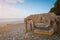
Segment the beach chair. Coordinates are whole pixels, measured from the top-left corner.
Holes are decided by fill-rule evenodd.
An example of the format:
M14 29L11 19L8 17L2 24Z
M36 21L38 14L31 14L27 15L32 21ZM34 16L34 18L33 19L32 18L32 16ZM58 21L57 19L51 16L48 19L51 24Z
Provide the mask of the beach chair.
M54 28L52 27L50 27L50 25L46 23L39 23L33 24L32 20L31 22L30 20L30 28L32 33L37 34L45 35L49 35L50 36L54 34Z

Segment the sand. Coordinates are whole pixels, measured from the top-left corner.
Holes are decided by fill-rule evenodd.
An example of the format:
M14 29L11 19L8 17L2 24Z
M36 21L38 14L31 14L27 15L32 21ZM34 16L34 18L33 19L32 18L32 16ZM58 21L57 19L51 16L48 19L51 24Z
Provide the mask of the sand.
M5 23L1 23L0 26L0 40L21 40L21 38L23 34L24 32L25 34L24 29L24 24L22 23L15 23L17 24L13 23L14 24L10 23L11 24ZM21 32L21 30L22 30L22 31Z
M40 35L34 34L30 32L29 32L25 34L25 27L24 23L14 23L16 22L12 23L11 22L9 23L0 23L0 40L60 40L60 36L58 34L54 34L53 36L44 35Z

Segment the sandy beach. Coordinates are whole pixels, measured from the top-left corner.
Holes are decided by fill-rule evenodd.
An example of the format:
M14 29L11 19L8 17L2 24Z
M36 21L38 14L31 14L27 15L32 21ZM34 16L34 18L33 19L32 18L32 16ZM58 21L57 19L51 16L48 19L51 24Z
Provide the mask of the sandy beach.
M41 35L33 34L30 32L29 32L25 34L25 24L23 23L15 23L17 22L11 23L12 22L8 23L0 23L0 40L60 40L60 36L58 34L52 35L54 36Z
M10 23L11 24L5 23L1 23L0 26L0 40L21 40L21 37L24 32L24 24L22 23L15 23L17 24L13 23L14 24Z

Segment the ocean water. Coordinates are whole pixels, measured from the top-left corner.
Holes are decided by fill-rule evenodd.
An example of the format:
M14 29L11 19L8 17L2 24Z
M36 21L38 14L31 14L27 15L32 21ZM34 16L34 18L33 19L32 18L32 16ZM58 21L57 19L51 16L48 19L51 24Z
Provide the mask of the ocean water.
M19 21L23 22L25 20L22 18L0 18L0 22L10 22Z

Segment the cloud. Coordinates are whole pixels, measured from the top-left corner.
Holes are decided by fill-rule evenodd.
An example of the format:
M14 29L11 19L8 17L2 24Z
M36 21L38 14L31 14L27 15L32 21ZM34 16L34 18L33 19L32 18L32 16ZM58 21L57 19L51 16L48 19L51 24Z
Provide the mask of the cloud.
M24 17L23 12L19 9L18 8L7 5L0 5L0 18L23 18Z
M13 5L9 5L11 4L17 4L19 1L19 3L23 3L25 1L23 0L0 0L0 18L22 18L26 16L22 13L24 12L20 10L22 9L16 7L16 5L15 6Z
M11 3L16 4L17 2L22 3L25 1L23 0L0 0L0 3Z
M27 15L24 15L24 13L21 9L16 7L16 5L11 5L8 3L14 4L18 3L16 2L23 3L25 1L23 0L0 0L0 18L23 18Z

